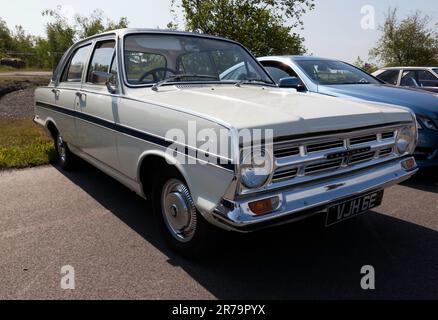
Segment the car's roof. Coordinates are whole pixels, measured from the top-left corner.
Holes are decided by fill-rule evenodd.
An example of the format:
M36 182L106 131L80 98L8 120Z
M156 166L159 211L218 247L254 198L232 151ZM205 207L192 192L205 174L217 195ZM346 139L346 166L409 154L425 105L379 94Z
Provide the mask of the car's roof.
M260 59L288 59L296 61L300 60L313 61L311 60L319 61L324 60L331 61L335 60L338 61L340 60L335 59L319 57L314 56L296 55L283 55L281 56L268 56L257 58Z
M433 69L438 68L438 66L431 66L417 67L419 66L413 67L409 66L405 66L403 67L388 67L380 69L382 70L400 70L405 69L418 70Z
M139 33L152 34L175 35L182 35L202 37L207 38L211 38L233 42L235 42L231 40L226 38L205 34L188 32L171 30L154 29L148 28L126 28L122 29L118 29L94 35L90 37L80 40L80 42L86 41L92 39L106 36L111 35L116 35L121 37L128 34L134 34Z

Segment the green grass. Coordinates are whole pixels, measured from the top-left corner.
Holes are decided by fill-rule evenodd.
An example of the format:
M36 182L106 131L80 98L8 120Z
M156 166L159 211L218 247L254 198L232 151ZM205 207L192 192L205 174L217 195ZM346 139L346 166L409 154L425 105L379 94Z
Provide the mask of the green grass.
M12 67L8 66L0 65L0 72L15 72L13 71L17 70Z
M24 168L47 164L51 163L55 157L55 151L52 139L46 134L44 130L35 124L30 120L14 120L0 119L0 170L16 168Z
M3 72L27 72L46 71L53 71L50 69L44 69L32 67L28 67L22 68L19 69L8 66L2 65L0 65L0 73Z

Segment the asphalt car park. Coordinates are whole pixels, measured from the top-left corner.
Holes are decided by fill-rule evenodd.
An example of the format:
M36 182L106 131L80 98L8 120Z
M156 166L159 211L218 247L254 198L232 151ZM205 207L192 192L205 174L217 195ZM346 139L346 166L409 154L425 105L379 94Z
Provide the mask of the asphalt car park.
M438 175L436 170L423 171L402 185L393 187L386 191L383 205L366 214L330 228L323 228L324 216L317 216L307 221L245 235L235 234L223 238L208 258L190 261L180 257L167 248L159 235L149 204L114 180L86 163L70 174L51 166L0 173L0 299L42 299L49 298L72 299L325 299L438 299ZM376 290L362 290L361 285L361 268L366 265L374 266L376 278ZM63 275L60 270L67 265L74 267L75 290L63 290L60 285Z

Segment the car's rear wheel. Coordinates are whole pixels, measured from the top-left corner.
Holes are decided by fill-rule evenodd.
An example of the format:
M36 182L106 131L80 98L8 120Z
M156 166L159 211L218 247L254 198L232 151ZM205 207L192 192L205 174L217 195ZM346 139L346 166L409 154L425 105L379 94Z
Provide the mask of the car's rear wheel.
M161 230L168 244L176 251L185 256L193 258L203 256L213 247L215 237L219 236L218 229L206 221L198 211L186 183L179 173L175 170L171 169L159 179L154 189L154 210L161 226Z
M72 169L74 167L75 161L76 160L74 155L73 155L69 149L67 144L64 140L62 136L59 132L57 132L54 139L57 158L57 160L56 158L58 164L62 169L67 171Z

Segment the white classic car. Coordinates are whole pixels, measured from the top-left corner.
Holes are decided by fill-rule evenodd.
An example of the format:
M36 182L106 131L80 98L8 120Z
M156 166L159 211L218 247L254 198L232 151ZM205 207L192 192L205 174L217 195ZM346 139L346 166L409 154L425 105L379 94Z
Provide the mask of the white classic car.
M408 179L417 171L417 165L411 154L415 147L417 136L416 117L406 110L385 105L358 102L296 92L278 87L258 62L243 46L230 40L203 35L168 31L137 29L123 29L95 36L78 42L67 51L58 66L49 85L36 90L35 122L45 127L54 139L60 166L64 169L71 168L78 156L116 179L143 197L151 200L165 238L176 249L185 254L197 254L207 247L219 229L247 232L300 220L315 214L325 214L327 227L381 205L384 188ZM244 72L221 78L222 73L237 64L246 66ZM288 88L287 79L281 83Z

